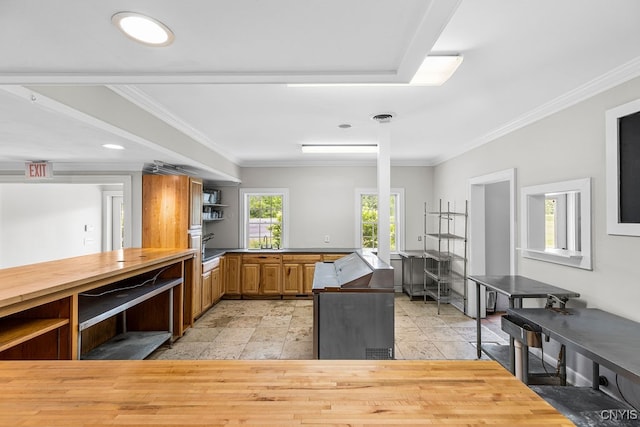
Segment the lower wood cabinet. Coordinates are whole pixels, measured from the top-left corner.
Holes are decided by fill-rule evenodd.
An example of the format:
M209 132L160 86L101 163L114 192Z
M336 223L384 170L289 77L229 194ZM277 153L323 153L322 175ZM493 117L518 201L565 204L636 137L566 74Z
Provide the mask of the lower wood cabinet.
M243 254L235 253L227 253L222 260L224 264L221 275L221 287L226 298L232 298L270 296L311 296L315 269L315 263L320 262L332 262L343 257L346 253L285 253L255 252Z
M312 295L313 278L315 269L315 263L322 261L322 254L285 254L283 257L283 295Z
M220 299L222 295L221 270L221 265L223 262L221 258L214 258L214 259L207 261L202 264L202 275L201 286L198 291L194 292L194 297L199 294L199 298L193 306L199 308L198 312L194 312L194 317L198 317L207 310Z
M244 254L242 261L242 278L241 289L242 295L253 296L280 296L282 293L282 256L279 254Z
M242 254L237 254L229 253L224 256L222 278L224 290L223 294L231 298L241 296L241 276Z

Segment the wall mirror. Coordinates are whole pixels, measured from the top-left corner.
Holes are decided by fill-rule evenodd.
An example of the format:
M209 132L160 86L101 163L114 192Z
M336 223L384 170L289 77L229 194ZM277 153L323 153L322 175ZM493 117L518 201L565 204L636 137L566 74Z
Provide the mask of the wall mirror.
M547 184L523 187L521 191L522 220L521 225L521 250L524 257L561 264L569 266L592 270L591 253L591 178L580 179Z

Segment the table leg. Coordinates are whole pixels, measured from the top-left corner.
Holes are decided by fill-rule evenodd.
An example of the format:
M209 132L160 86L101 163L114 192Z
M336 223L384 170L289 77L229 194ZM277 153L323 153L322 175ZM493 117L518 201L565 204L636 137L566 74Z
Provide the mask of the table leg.
M476 282L476 315L477 337L477 359L481 359L482 355L481 340L481 319L480 312L481 308L480 297L480 283Z
M529 350L527 345L523 343L522 348L522 359L521 357L522 365L522 382L527 385L529 384L528 379L529 381Z
M510 371L514 376L516 373L515 364L515 346L514 339L511 335L509 338L509 360L510 365L509 367ZM515 303L514 302L514 298L509 298L509 308L514 308Z
M599 390L599 364L595 362L592 362L592 389L595 390Z

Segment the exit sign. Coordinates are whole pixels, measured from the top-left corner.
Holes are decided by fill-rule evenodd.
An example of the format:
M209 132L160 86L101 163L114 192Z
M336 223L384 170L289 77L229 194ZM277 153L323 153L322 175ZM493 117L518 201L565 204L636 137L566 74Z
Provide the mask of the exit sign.
M25 177L28 179L52 179L53 176L52 165L50 162L26 162L25 165Z

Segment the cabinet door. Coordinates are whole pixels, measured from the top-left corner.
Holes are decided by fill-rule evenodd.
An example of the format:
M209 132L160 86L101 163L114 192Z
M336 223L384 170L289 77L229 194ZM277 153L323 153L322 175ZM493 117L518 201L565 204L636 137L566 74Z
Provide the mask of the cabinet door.
M226 264L227 262L226 257L221 257L220 261L219 270L219 299L220 299L224 296L226 289L226 284L225 286L226 280Z
M315 264L304 264L303 269L303 278L302 282L303 284L302 288L302 293L307 294L312 294L312 290L314 274L315 270Z
M188 176L149 175L143 175L142 204L142 247L149 248L185 248L190 247L187 238L187 231L190 227L189 199L190 189Z
M241 262L241 255L225 255L224 267L225 271L224 270L225 293L231 295L240 295L240 290L241 272L240 268Z
M260 264L242 264L242 270L241 291L243 295L259 295L260 279Z
M282 278L281 273L282 271L281 264L263 264L261 269L260 292L263 295L282 295Z
M189 316L190 320L194 316L199 315L202 311L202 255L201 250L197 250L192 264L193 268L189 271L186 272L187 280L185 284L185 297L191 304L191 310L192 316ZM201 248L202 237L200 233L189 233L189 248ZM186 319L187 310L184 314ZM185 304L185 309L188 309Z
M222 293L221 291L220 268L214 268L211 272L211 291L212 289L211 302L212 304L216 303L221 297Z
M202 290L202 311L204 311L210 307L212 303L213 298L212 279L212 270L203 275Z
M189 228L198 228L202 226L202 212L203 200L202 202L203 184L200 179L190 178L190 192L189 215L190 219Z
M301 264L283 264L283 295L296 295L301 293L301 287L303 275L303 270Z

